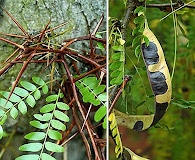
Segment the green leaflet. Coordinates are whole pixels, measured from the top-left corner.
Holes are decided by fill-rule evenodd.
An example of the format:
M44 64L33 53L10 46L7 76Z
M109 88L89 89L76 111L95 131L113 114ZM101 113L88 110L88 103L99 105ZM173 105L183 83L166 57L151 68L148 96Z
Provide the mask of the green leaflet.
M51 102L55 101L60 97L57 95L51 95L47 97L46 100L47 102Z
M47 113L52 111L53 109L54 111L55 105L56 104L46 104L48 105L44 105L40 110L41 113Z
M20 102L21 100L21 98L20 97L13 93L9 99L9 101L14 102ZM4 91L0 91L0 93L3 97L7 99L10 93L11 92Z
M62 102L58 102L56 103L58 108L61 110L69 110L69 106L66 104Z
M42 143L27 143L29 144L25 144L19 147L19 150L23 151L27 151L36 152L40 151L42 147Z
M29 95L26 99L26 101L29 106L34 107L36 103L35 98L31 95Z
M51 122L51 126L56 129L61 130L62 130L62 131L66 129L66 126L61 122L57 120L52 120Z
M19 101L18 107L19 111L23 114L25 114L27 111L27 107L25 103L23 102L25 101L21 101L20 103Z
M107 107L106 106L102 106L95 112L94 119L96 122L99 122L106 114Z
M42 153L41 158L43 160L57 160L55 158L46 153Z
M44 121L48 121L52 118L52 114L50 113L46 113L42 115L40 114L34 114L34 116L37 120Z
M54 140L61 140L62 138L61 132L60 134L58 131L52 130L48 130L48 134L49 138L50 138Z
M45 143L45 147L48 151L55 152L63 152L64 150L64 148L63 147L51 142L47 142Z
M8 109L12 107L13 105L13 103L9 101L5 100L7 99L1 98L0 99L0 106L6 109Z
M22 88L18 87L16 87L13 92L14 93L21 97L27 97L29 94L30 93L26 90Z
M18 115L18 110L14 107L12 107L10 111L10 114L12 118L16 119Z
M38 160L39 159L39 155L35 154L32 154L28 155L23 155L15 159L16 160Z
M45 137L45 133L43 132L32 132L26 135L25 136L24 138L30 140L43 140Z
M3 129L1 125L0 126L0 140L3 136Z
M33 82L41 86L44 86L46 84L41 78L37 77L32 77Z
M54 112L54 116L58 119L62 121L67 122L69 121L69 117L64 113L60 111L56 110Z
M20 83L22 86L23 87L27 90L30 91L35 91L37 88L35 85L29 82L25 81L21 81Z

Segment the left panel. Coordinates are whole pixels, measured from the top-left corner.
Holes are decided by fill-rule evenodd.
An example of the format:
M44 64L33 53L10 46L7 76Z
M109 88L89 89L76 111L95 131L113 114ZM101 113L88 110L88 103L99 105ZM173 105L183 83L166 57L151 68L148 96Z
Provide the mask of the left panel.
M28 1L14 1L6 0L0 3L0 23L0 112L0 151L0 159L13 160L13 159L20 160L28 159L39 160L80 160L93 159L102 160L106 159L106 118L107 108L106 104L107 100L106 84L107 74L106 56L107 14L107 5L105 0L87 1L82 0L76 1L46 0Z

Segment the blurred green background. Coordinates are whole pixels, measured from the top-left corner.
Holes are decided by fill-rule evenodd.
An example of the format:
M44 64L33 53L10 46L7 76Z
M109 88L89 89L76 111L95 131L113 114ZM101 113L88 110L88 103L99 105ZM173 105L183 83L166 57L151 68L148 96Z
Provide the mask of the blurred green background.
M121 127L119 128L124 146L128 147L137 154L148 158L152 160L165 160L169 159L174 160L190 160L195 159L195 124L195 55L195 17L195 8L185 8L176 12L178 22L176 27L177 37L177 52L176 65L172 83L172 88L173 90L171 103L165 115L160 121L156 128L154 127L142 132L137 132ZM128 84L125 90L125 99L123 96L115 107L124 112L128 112L130 114L143 114L150 112L147 110L152 110L154 106L154 99L148 80L144 63L141 56L138 60L135 56L134 51L130 45L134 37L131 34L131 28L128 27L126 44L127 42L126 55L126 74L131 75L132 79ZM170 12L162 11L156 8L147 8L146 13L150 29L151 29L158 39L164 51L166 61L170 70L170 74L172 73L174 62L174 34L175 32L173 22L173 16L171 15L162 21L158 21ZM120 0L109 0L109 17L114 17L120 20L123 18L125 8L124 1ZM110 138L110 160L115 160L114 149L114 144ZM170 3L170 1L166 0L161 1L157 0L151 0L146 3ZM138 70L141 77L141 79L133 64L134 63ZM138 107L137 107L142 101L146 101ZM184 3L190 2L185 0Z

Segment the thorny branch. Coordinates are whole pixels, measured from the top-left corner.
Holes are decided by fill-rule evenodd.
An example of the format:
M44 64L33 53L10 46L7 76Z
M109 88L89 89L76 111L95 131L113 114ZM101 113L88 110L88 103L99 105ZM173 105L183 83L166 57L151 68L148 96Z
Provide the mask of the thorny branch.
M73 121L69 129L67 129L66 133L62 133L62 140L55 143L62 144L67 143L67 137L75 137L79 133L81 136L86 149L87 156L89 160L94 158L93 157L90 145L92 145L96 160L104 160L105 156L103 150L105 146L105 140L103 139L101 140L95 130L90 118L87 115L86 109L79 96L78 91L76 87L75 82L84 77L88 75L93 73L100 79L102 71L105 78L106 55L101 55L96 53L96 45L94 48L94 42L102 42L106 47L106 40L102 38L97 38L95 35L100 27L102 23L104 17L103 15L94 30L90 35L64 40L65 44L58 48L50 46L48 47L46 34L66 24L66 23L61 24L51 29L48 29L50 22L50 20L47 24L41 33L31 37L23 28L11 14L3 8L6 13L13 21L23 33L25 35L21 35L7 34L1 33L1 35L23 39L25 40L22 44L18 44L7 39L3 37L0 37L0 40L12 45L17 48L3 63L4 67L0 69L0 76L5 74L15 65L19 63L23 63L22 67L19 72L13 85L8 98L8 101L27 67L32 63L36 63L38 64L42 63L46 64L44 71L48 67L53 63L62 63L66 72L64 76L68 77L63 86L59 86L66 99L66 104L67 102L72 110ZM79 76L77 78L73 78L73 72L67 62L67 58L71 57L77 60L85 63L89 65L91 69L88 72L80 74L79 70L76 65L73 66ZM90 41L90 52L89 57L76 52L68 48L72 44L82 40L86 40ZM74 126L77 126L78 131L71 136L72 132L71 132ZM88 136L84 133L81 127L84 122L84 128L87 132ZM48 53L50 54L50 58L46 59ZM72 59L69 61L73 61ZM72 139L70 138L68 141Z

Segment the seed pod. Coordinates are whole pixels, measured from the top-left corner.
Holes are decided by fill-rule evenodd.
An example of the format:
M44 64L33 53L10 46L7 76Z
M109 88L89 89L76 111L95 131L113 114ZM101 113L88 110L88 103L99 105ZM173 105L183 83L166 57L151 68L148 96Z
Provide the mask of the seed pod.
M172 89L171 86L171 80L169 71L167 66L162 48L159 42L156 37L149 28L146 20L145 23L145 28L143 34L143 35L147 37L149 41L149 45L147 46L144 40L142 41L141 48L143 57L147 70L147 72L151 87L153 92L155 96L155 112L153 121L151 125L150 126L154 125L162 118L165 113L168 106L171 100Z
M162 48L160 44L155 36L149 28L146 20L145 23L145 28L143 34L143 35L147 37L149 41L149 42L148 46L144 40L141 42L141 46L142 54L147 70L147 72L150 84L155 97L155 113L150 115L128 115L119 111L115 110L114 111L116 119L118 125L122 125L134 130L140 131L144 130L156 124L164 115L169 104L171 100L171 96L172 92L170 74L167 66Z
M120 158L118 157L122 156L123 152L123 148L121 140L120 135L118 128L117 122L115 118L115 114L113 113L112 112L109 116L108 121L109 119L109 125L110 133L109 133L112 138L114 141L116 145L115 150L116 158Z

